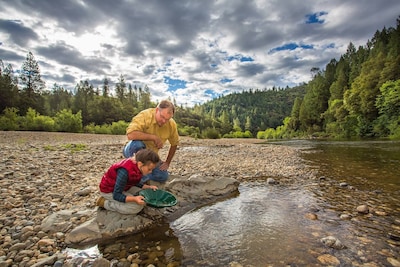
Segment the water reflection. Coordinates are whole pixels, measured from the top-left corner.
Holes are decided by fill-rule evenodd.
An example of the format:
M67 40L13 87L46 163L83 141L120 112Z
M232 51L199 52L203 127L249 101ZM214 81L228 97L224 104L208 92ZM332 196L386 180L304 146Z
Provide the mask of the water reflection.
M321 173L327 174L337 178L353 181L360 185L365 182L370 183L374 183L379 186L383 186L389 190L399 190L400 186L400 141L335 141L301 140L293 141L287 141L277 142L274 144L279 144L299 147L312 153L305 153L304 157L310 161L310 163L318 167Z
M264 266L268 265L281 266L289 265L298 266L324 266L319 257L326 255L333 256L339 261L341 266L390 266L398 262L400 246L396 239L400 234L400 142L375 141L371 142L291 141L278 144L290 145L302 148L304 158L318 170L320 176L326 178L316 185L286 186L270 186L260 183L242 183L240 187L240 196L205 207L185 215L170 225L181 245L183 255L182 266L228 266L230 262L237 261L243 265ZM346 249L336 250L321 245L320 238L333 235L346 245ZM356 212L356 206L366 203L371 209L371 213L364 215ZM318 220L306 219L304 215L317 206ZM343 214L349 215L348 220L338 218ZM342 182L349 186L340 186Z
M217 203L211 206L205 207L185 215L171 224L172 228L180 241L184 256L187 260L199 262L208 266L227 266L229 262L236 261L242 264L252 264L256 266L273 262L282 261L288 262L300 254L304 261L301 245L295 245L310 241L310 235L304 231L304 227L307 222L304 218L304 210L314 202L310 195L298 189L290 189L270 186L259 183L243 183L240 187L240 193L238 197ZM299 249L296 252L294 246Z

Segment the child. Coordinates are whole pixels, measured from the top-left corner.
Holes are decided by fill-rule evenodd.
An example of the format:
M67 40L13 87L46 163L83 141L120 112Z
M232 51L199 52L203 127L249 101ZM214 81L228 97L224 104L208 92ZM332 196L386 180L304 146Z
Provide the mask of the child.
M123 160L114 164L106 171L101 180L99 186L101 196L97 200L96 205L111 211L115 211L124 214L131 214L135 215L141 211L145 204L143 196L137 195L141 188L145 189L150 188L157 191L157 186L151 185L141 185L140 182L142 176L146 175L152 172L152 171L160 161L158 154L148 149L141 149L132 157Z

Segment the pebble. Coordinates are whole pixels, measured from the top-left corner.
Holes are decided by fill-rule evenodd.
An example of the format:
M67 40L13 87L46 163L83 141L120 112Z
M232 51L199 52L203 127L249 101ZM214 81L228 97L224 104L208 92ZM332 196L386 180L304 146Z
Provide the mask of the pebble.
M321 241L325 246L336 249L342 249L346 248L342 243L340 240L333 236L326 236L328 237L321 238Z
M326 254L318 256L318 261L325 265L330 266L338 266L340 265L340 261L334 256L329 254Z
M358 213L367 214L369 213L369 209L368 205L364 205L366 204L362 205L361 205L356 208L356 209Z

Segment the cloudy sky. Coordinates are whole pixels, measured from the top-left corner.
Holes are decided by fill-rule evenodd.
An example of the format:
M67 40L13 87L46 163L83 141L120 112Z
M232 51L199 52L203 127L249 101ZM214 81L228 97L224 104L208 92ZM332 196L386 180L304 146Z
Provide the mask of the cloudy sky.
M142 1L112 0L0 0L0 58L6 64L11 63L16 73L20 69L28 52L32 52L39 65L42 77L49 90L56 84L72 91L80 81L87 80L96 87L101 88L104 78L108 79L112 88L122 74L128 84L142 86L148 85L154 102L168 97L175 98L177 103L188 106L207 101L217 96L254 88L291 87L311 80L310 68L317 67L323 69L330 60L346 52L347 44L365 45L377 30L396 26L396 20L400 14L400 0L394 0L230 0L148 0Z

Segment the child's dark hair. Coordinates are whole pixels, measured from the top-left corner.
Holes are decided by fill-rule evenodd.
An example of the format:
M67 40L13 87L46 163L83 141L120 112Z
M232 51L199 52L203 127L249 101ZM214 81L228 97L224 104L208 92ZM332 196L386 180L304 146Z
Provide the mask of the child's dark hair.
M150 162L157 164L160 160L159 155L155 152L149 149L142 149L135 153L135 158L137 162L141 162L145 165L149 163Z

